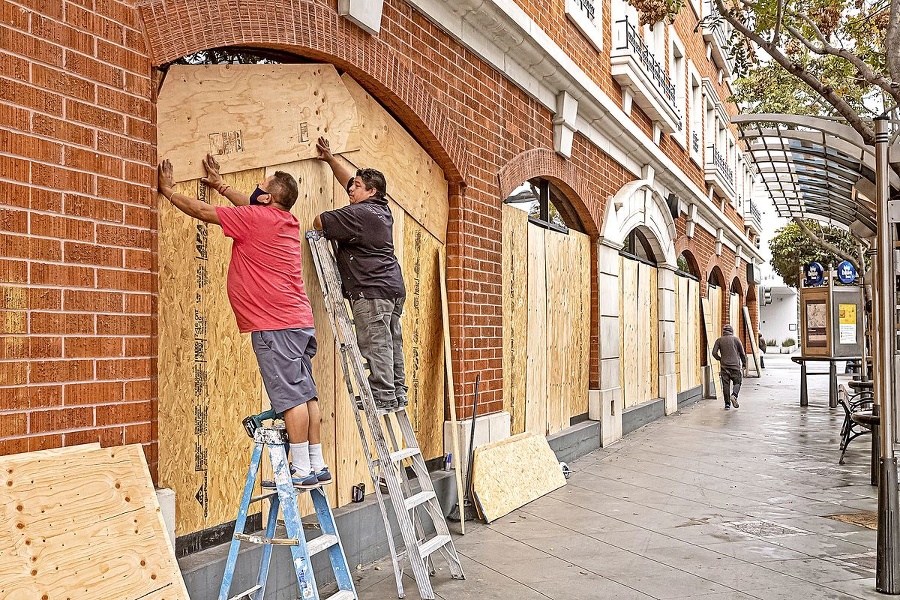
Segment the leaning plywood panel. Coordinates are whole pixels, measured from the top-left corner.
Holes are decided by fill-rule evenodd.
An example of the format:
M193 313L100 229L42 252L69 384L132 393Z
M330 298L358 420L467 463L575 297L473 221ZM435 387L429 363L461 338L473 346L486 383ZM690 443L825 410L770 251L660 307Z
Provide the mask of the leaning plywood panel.
M710 295L709 299L701 299L701 306L707 343L706 352L707 364L711 367L712 371L711 375L713 388L717 398L722 398L721 382L719 377L720 369L719 362L712 358L712 350L715 340L719 337L716 333L716 325L711 303L718 300L715 296L712 286L709 291Z
M473 467L473 490L479 510L488 523L532 501L565 485L566 481L559 464L544 435L532 433L522 433L503 440L485 445L475 449Z
M0 457L0 516L0 598L15 600L67 598L71 600L94 600L102 598L121 600L189 600L167 535L142 448L138 445L100 449L95 445L11 455Z
M547 384L547 302L545 229L534 226L528 226L528 316L525 432L547 435L547 403L548 399Z
M568 256L568 235L547 230L544 234L546 259L546 359L549 365L546 371L547 381L547 434L556 433L568 425L567 398L571 392L574 376L573 367L578 356L572 356L573 346L573 332L569 318L573 308L573 292L576 292L573 285L573 266Z
M316 157L316 139L327 134L334 152L356 149L357 116L352 98L332 65L322 64L290 65L208 65L196 66L174 65L168 70L158 101L158 156L171 159L186 180L204 175L201 159L208 153L215 155L224 174Z
M232 520L236 515L252 443L240 425L243 417L261 410L261 383L249 336L239 334L226 292L226 276L230 259L231 243L217 226L204 224L181 213L160 196L159 263L159 483L176 491L177 535L191 533ZM249 190L264 179L264 171L260 169L226 175L224 180L236 189ZM177 185L176 191L227 206L228 202L195 180Z
M443 456L444 383L443 331L441 318L440 277L438 270L438 255L444 251L442 244L408 214L401 210L394 213L395 218L404 220L403 236L397 245L402 246L402 267L407 294L401 324L403 333L404 361L409 404L407 411L425 460Z
M386 179L388 195L418 222L443 244L446 239L449 210L447 182L441 169L408 132L381 105L350 77L345 74L342 78L354 101L359 117L359 151L343 154L357 168L371 167L383 172Z
M620 350L620 362L621 366L620 375L625 408L638 404L643 401L641 397L642 391L640 384L641 371L639 367L639 361L644 351L639 341L638 270L638 262L620 257L620 319L621 327Z
M570 416L585 415L589 409L590 365L591 333L591 242L589 236L573 232L573 241L572 250L577 258L578 268L576 275L577 289L576 310L572 315L573 327L577 332L576 345L580 353L580 358L576 368L576 393L572 396L569 411Z
M525 432L525 415L527 355L526 350L528 315L528 214L524 211L505 204L502 207L502 247L503 343L503 409L511 415L511 435Z

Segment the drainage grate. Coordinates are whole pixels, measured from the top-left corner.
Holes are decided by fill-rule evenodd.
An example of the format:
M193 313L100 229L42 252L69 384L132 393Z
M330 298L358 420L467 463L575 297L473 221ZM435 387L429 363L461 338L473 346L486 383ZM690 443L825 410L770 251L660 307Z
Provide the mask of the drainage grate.
M748 521L724 523L725 526L732 528L743 533L760 537L777 537L806 534L810 532L799 529L764 520L759 520L755 521Z
M870 529L877 530L878 514L874 511L864 511L866 512L843 514L826 515L827 518L847 523L856 525Z

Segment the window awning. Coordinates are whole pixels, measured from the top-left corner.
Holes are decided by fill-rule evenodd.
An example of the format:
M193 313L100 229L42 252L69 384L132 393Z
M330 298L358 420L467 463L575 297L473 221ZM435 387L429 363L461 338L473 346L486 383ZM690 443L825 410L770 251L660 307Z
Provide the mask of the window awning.
M858 234L871 235L876 231L875 196L875 163L874 148L864 144L860 135L851 127L827 118L784 114L748 114L731 117L731 121L739 126L741 138L745 141L765 187L780 217L812 219L854 231ZM890 185L895 190L900 190L900 178L893 170L890 174Z

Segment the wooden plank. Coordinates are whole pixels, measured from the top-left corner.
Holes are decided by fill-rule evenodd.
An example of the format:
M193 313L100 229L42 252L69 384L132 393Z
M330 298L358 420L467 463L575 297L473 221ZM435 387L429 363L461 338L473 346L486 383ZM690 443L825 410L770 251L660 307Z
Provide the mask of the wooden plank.
M409 215L401 210L395 213L395 220L404 220L404 233L402 238L403 256L402 268L407 289L407 297L401 322L403 333L405 364L409 404L407 411L425 460L443 456L444 392L444 369L440 290L438 266L438 255L443 253L443 245Z
M371 167L379 170L385 174L388 195L443 244L446 240L447 224L449 215L448 184L441 169L400 123L357 83L346 74L342 78L352 98L359 116L359 150L342 155L358 168Z
M576 380L575 391L568 411L570 416L587 414L589 407L591 331L591 241L589 235L570 232L572 240L572 249L577 258L578 270L574 284L577 301L577 305L571 316L573 331L578 332L574 343L579 356L576 365Z
M659 387L659 316L659 301L658 272L655 267L647 266L649 277L649 282L647 290L649 303L649 316L648 320L649 330L649 386L647 399L660 398Z
M753 328L752 322L750 318L749 310L747 306L742 306L742 314L744 321L746 331L749 338L752 361L752 367L756 373L756 377L761 377L760 360L760 353L758 345L757 335ZM747 370L749 374L751 365L748 361L748 366Z
M722 395L721 383L719 377L720 370L719 363L712 358L712 347L715 341L719 336L715 332L715 324L711 304L714 300L713 295L713 287L709 285L710 291L710 299L701 299L701 305L706 335L707 345L706 349L707 363L712 368L712 382L716 398L721 399Z
M638 302L638 267L636 262L620 257L620 283L621 287L620 316L621 336L620 351L620 378L623 392L624 408L640 403L639 364L638 316L637 312Z
M689 297L688 304L690 312L689 315L689 329L692 341L690 345L692 349L691 359L693 367L691 371L694 375L692 385L696 386L701 384L702 376L701 372L702 366L702 362L701 358L702 352L700 331L701 325L700 284L698 281L691 281L689 285Z
M547 434L557 433L568 424L567 406L567 398L570 393L574 375L573 368L573 357L570 353L573 343L571 326L569 316L572 306L573 267L568 255L567 235L552 231L546 231L544 235L545 249L546 308L547 412Z
M168 71L158 99L158 155L172 160L180 181L198 178L205 175L201 160L207 153L215 154L224 174L316 157L316 138L326 134L335 153L357 149L357 113L353 99L334 67L329 64L260 65L173 65Z
M731 325L736 336L740 337L740 333L741 329L740 324L740 295L735 293L730 293L729 298L729 318L728 323Z
M548 400L547 375L547 297L545 243L545 229L534 226L528 226L528 315L525 431L547 435L547 405Z
M232 520L237 512L252 445L240 422L244 417L261 409L261 381L249 337L238 332L226 293L226 282L231 245L218 226L207 226L181 213L163 199L159 206L159 378L159 483L176 491L176 535L184 535ZM225 182L238 189L250 190L265 177L264 170L259 169L225 175ZM207 189L195 180L176 185L177 192L206 197ZM230 205L229 201L210 191L207 200L215 204Z
M525 432L528 310L528 213L505 204L502 207L502 255L503 335L503 378L504 384L503 409L511 415L511 435Z
M0 456L0 470L4 475L4 484L0 489L0 597L10 600L30 600L42 598L149 600L189 600L164 524L142 448L138 445L103 448L93 444L62 449Z

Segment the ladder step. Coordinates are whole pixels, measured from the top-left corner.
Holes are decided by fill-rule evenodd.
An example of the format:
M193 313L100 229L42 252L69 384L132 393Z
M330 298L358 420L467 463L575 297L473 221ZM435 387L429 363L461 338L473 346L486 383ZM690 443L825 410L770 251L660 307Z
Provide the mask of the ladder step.
M261 495L251 497L250 504L264 500L272 497L277 496L277 491L272 491L267 493L259 494Z
M261 589L262 587L261 585L257 585L245 591L228 599L231 600L238 600L242 598L251 598L251 594Z
M299 543L297 539L287 538L268 538L262 535L243 534L235 533L233 538L245 542L257 544L282 545L296 545Z
M328 596L326 600L356 600L357 596L350 590L342 590L330 596Z
M337 544L338 540L335 535L327 534L323 534L316 538L307 542L308 555L312 556Z
M451 542L451 535L438 535L420 545L420 553L423 559L435 551Z
M404 500L404 505L407 511L411 510L416 507L436 497L434 490L427 490L418 493Z
M407 458L420 454L421 452L419 447L409 447L396 452L390 454L390 458L393 463L398 463Z

